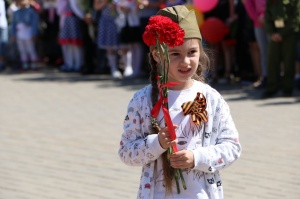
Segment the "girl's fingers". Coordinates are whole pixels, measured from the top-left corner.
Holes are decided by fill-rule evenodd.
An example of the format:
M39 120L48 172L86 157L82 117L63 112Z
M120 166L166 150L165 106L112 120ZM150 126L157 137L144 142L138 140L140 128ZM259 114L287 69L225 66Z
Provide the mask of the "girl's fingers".
M167 126L163 128L160 130L167 131L168 131L168 127ZM173 124L173 126L175 129L178 128L178 125Z
M168 127L165 127L159 130L161 131L158 134L158 138L161 146L165 149L172 146L173 145L177 143L177 139L175 140L171 140L170 137L168 129ZM174 124L174 128L176 128L179 126L175 125Z
M161 139L166 141L166 140L170 138L169 134L166 132L160 132L159 135L161 138Z

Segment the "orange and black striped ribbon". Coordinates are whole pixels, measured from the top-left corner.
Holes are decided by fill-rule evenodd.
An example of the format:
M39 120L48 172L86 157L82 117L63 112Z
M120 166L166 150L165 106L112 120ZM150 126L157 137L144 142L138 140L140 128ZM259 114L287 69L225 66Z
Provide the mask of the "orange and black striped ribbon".
M207 104L206 103L206 99L204 95L202 93L198 92L196 98L192 101L187 102L183 103L181 107L182 107L184 115L186 115L190 114L193 122L198 125L200 125L202 121L203 122L207 122L208 120L208 118L206 108Z

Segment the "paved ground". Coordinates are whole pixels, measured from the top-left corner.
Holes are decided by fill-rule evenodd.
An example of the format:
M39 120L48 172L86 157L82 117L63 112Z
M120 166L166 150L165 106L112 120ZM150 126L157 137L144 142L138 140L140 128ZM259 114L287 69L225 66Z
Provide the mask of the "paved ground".
M0 199L126 199L135 198L138 186L140 167L129 167L122 164L117 155L118 146L127 104L133 93L147 83L145 79L136 80L112 81L109 77L97 75L84 77L76 74L43 73L12 74L0 73ZM233 165L222 172L225 194L226 198L235 199L275 199L279 198L294 199L300 199L300 94L298 90L294 98L277 98L266 100L257 100L259 92L239 85L223 87L218 87L230 106L235 121L240 133L240 138L243 148L242 158Z

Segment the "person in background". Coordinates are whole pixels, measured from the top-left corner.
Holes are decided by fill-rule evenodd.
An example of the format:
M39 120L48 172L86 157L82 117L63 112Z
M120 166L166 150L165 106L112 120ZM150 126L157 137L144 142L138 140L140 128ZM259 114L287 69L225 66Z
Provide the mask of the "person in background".
M16 0L17 4L20 8L13 14L12 22L11 26L12 26L11 32L14 40L16 40L20 57L22 64L22 70L26 70L30 69L35 70L37 69L37 64L38 58L35 45L35 41L38 35L38 29L39 19L38 15L34 9L30 7L30 3L29 0Z
M93 74L95 71L95 67L96 45L94 31L94 24L93 17L92 15L94 10L93 5L93 0L81 0L81 5L82 9L84 12L84 21L82 21L80 25L83 36L83 42L84 40L83 46L84 62L81 70L81 74L85 75L86 74Z
M98 29L100 25L100 22L102 13L102 9L104 5L104 1L100 0L94 0L93 4L94 8L93 19L94 31L96 47L96 64L95 73L98 74L110 74L110 67L108 63L107 54L105 49L98 48L97 43L99 30Z
M264 27L264 21L266 4L267 0L244 0L244 4L247 12L252 21L253 20L255 37L259 47L260 57L261 62L260 65L254 65L258 67L255 70L258 76L257 80L253 85L254 88L260 88L265 87L267 79L267 57L268 37Z
M116 22L115 22L117 18L116 5L114 2L109 2L109 0L95 0L94 5L95 10L101 10L101 17L100 17L98 22L97 41L98 49L102 49L106 50L106 54L109 66L110 66L110 72L111 76L115 79L119 79L123 77L119 69L118 62L118 56L117 51L118 53L119 37L118 28Z
M6 11L6 3L4 0L0 0L0 71L1 71L6 68L5 67L6 63L5 62L6 53L6 49L8 41L8 23Z
M57 41L58 37L59 29L59 17L57 14L56 10L57 4L57 0L45 0L42 5L42 9L40 12L40 34L39 38L41 43L41 57L43 61L44 61L46 65L51 66L59 67L62 61L62 54L61 49Z
M233 67L235 64L235 42L234 37L233 39L229 33L220 43L216 44L208 44L208 48L211 52L210 57L211 55L213 61L211 75L212 82L225 83L231 83L234 77L233 74ZM224 22L229 28L231 32L234 31L234 26L238 16L235 12L235 7L234 0L219 0L217 6L209 12L204 13L205 19L212 17L216 17ZM223 68L223 74L219 76L219 63ZM221 52L223 54L224 60L220 54Z
M265 27L270 39L267 56L267 64L268 74L267 85L264 92L262 93L261 98L264 99L269 98L275 96L282 89L282 97L291 97L293 94L294 86L296 53L297 35L299 31L300 23L300 0L281 1L277 0L271 1L271 0L267 2L265 17Z
M117 24L120 31L120 53L122 61L124 65L124 74L123 72L124 77L131 78L139 77L141 74L141 64L142 56L141 52L140 35L140 21L137 10L137 0L117 0L117 11L118 13Z
M297 44L297 48L296 63L296 71L295 69L296 73L295 75L296 87L299 91L300 89L300 30L298 34Z
M82 31L80 28L80 24L84 18L84 11L80 8L78 0L58 0L57 9L58 14L60 18L59 43L62 49L64 64L61 66L61 70L65 72L80 72L83 64L83 36Z
M17 2L14 0L13 2L12 0L7 9L8 28L8 36L9 40L8 40L6 56L6 61L9 66L11 70L18 70L22 68L21 64L20 57L17 45L15 38L12 34L12 28L11 24L13 16L13 14L20 8L17 6Z
M253 85L253 84L257 79L257 74L261 71L254 71L260 67L260 54L258 45L255 37L253 21L250 18L246 12L244 4L241 0L238 0L236 6L236 13L238 16L237 23L238 21L237 28L238 26L236 40L237 40L236 45L236 62L238 70L237 74L243 84L249 85Z

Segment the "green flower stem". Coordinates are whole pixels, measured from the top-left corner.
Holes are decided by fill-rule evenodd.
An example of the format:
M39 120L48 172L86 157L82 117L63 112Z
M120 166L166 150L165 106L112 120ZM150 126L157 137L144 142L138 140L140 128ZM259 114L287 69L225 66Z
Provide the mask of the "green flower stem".
M168 81L168 76L170 64L170 61L168 53L168 46L164 43L160 44L158 39L156 40L157 54L159 59L160 69L160 76L161 74L160 83L161 85L166 84ZM176 185L178 195L182 191L180 190L179 179L180 178L183 187L186 191L187 187L181 169L174 169L174 174ZM162 89L163 95L166 99L168 96L168 88L166 87ZM169 155L173 153L174 152L173 147L169 147L168 150L168 158L169 160ZM168 103L165 102L165 106L168 110Z
M166 75L167 77L166 82L168 82L168 76L170 64L170 61L168 51L168 47L164 42L162 45L163 50L164 48L163 52L164 56L165 60L164 58L164 64L166 65L165 69L166 67Z
M182 171L183 170L179 169L178 170L182 184L183 187L186 191L187 187L183 176Z
M177 192L179 195L181 191L180 189L179 182L179 178L181 181L182 185L185 191L187 188L182 172L182 170L180 169L174 169L174 175L176 184ZM169 160L169 155L173 153L174 151L172 147L169 147L168 150L168 158Z
M177 171L179 170L175 169L175 182L176 180L177 193L180 194L180 190L179 181L179 177L181 176L179 176Z

